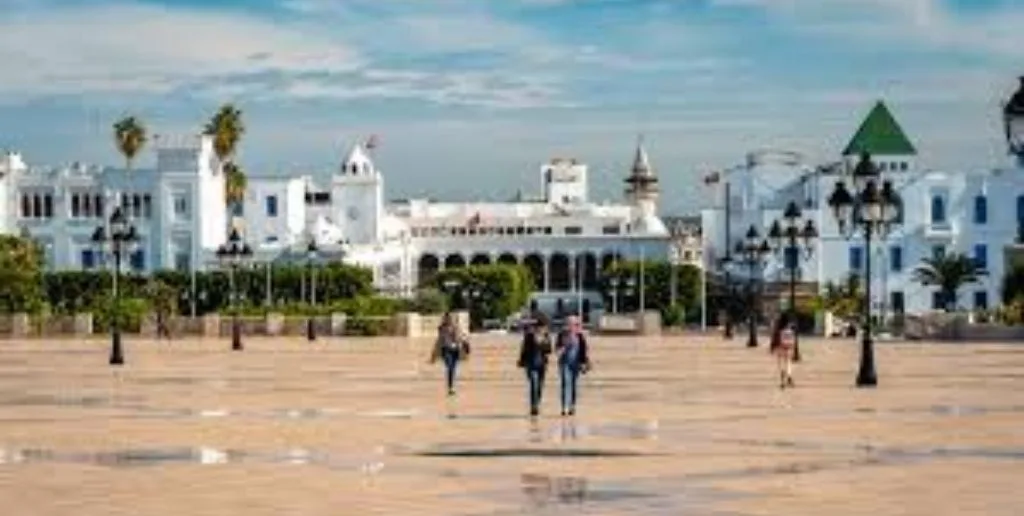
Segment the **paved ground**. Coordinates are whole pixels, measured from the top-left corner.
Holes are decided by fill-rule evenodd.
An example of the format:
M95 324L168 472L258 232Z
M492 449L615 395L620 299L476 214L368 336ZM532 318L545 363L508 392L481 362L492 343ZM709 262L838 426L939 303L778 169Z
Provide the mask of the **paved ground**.
M795 391L778 391L772 364L764 349L746 350L741 339L726 343L713 336L656 339L594 338L595 371L583 381L580 414L568 420L556 416L556 378L549 377L544 417L532 424L526 416L524 379L514 367L515 341L509 337L477 338L456 399L443 397L440 369L425 365L428 342L390 339L349 339L317 342L250 340L246 352L231 353L227 341L154 343L129 341L127 367L106 367L106 342L0 342L0 502L11 515L225 515L500 514L907 515L1020 515L1024 495L1024 346L915 344L883 345L878 352L880 387L874 391L853 389L857 347L850 341L807 341Z

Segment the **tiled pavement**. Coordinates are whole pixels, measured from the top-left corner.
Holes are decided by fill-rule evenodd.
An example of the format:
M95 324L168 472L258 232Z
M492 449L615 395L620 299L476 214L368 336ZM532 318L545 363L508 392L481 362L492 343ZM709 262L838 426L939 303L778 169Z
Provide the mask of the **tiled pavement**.
M692 335L657 339L593 338L595 370L583 380L579 415L564 419L557 416L557 374L549 370L544 417L532 422L526 417L525 378L514 366L517 343L513 336L475 337L473 355L461 372L458 397L444 397L439 366L425 364L429 342L394 339L248 340L245 352L231 352L226 341L127 342L127 366L115 370L106 365L106 341L0 342L0 506L11 515L169 515L554 514L1019 515L1024 508L1024 345L881 344L877 352L880 386L869 391L852 388L858 349L852 341L806 341L795 390L778 391L771 359L764 349L746 349L742 338L730 342Z

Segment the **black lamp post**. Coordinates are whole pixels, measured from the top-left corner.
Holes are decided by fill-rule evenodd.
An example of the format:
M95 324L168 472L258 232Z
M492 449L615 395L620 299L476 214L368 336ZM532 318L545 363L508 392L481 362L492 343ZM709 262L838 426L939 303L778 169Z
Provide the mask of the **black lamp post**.
M117 206L112 213L106 226L100 226L95 229L92 235L91 240L103 257L108 251L113 258L114 267L112 278L112 302L113 308L110 321L111 331L111 351L109 359L109 365L124 365L124 359L120 321L121 308L120 303L119 278L122 260L131 250L138 241L139 237L135 226L129 223L121 208Z
M758 347L757 333L758 307L757 284L758 280L757 275L766 258L771 253L771 248L766 240L762 238L755 226L751 225L742 241L737 242L735 249L736 254L740 263L747 265L749 272L749 304L748 317L749 333L747 347Z
M733 315L736 304L734 298L735 291L729 269L734 261L734 259L728 251L726 256L718 260L719 267L723 270L723 285L722 289L723 295L723 303L725 320L723 326L723 340L730 340L734 337L733 326Z
M859 228L864 237L865 245L865 293L863 307L862 349L856 383L857 387L873 387L877 385L873 345L871 314L871 241L876 236L885 238L898 222L903 208L902 203L890 180L884 181L880 187L881 174L868 153L862 153L852 175L856 192L850 193L843 180L838 181L828 200L840 232L846 238L852 237Z
M788 271L789 285L789 311L792 322L796 322L797 315L795 295L796 289L796 280L799 267L800 256L809 257L813 254L813 244L819 235L812 219L802 220L802 213L796 202L791 201L787 204L781 220L775 220L770 228L768 236L776 252L781 252L783 257L783 267ZM801 361L798 339L794 346L793 360L797 362Z
M1021 75L1018 89L1004 106L1003 113L1004 130L1009 152L1013 155L1017 157L1020 163L1024 165L1024 76Z
M310 238L307 247L307 262L308 276L310 279L310 314L307 323L307 340L312 342L316 340L315 322L316 293L317 284L316 279L316 270L314 263L318 256L319 250L314 238Z
M232 350L239 351L243 350L240 321L238 312L236 274L239 267L252 256L253 252L249 244L243 241L237 228L232 228L226 243L217 248L216 255L222 266L228 268L229 274L229 287L231 300L232 316L231 336L232 342Z

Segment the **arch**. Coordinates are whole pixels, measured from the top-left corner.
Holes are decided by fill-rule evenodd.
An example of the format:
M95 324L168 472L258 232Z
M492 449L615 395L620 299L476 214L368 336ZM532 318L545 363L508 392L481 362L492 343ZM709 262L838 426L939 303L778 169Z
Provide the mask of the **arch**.
M440 260L436 255L430 254L426 254L421 256L418 262L418 277L421 285L431 280L433 276L437 273L440 268Z
M534 280L534 286L536 290L543 292L546 280L545 275L544 258L539 254L530 254L524 257L523 264L531 273Z
M519 263L518 258L514 254L510 253L503 253L497 258L497 263L502 264L511 265L515 265Z
M488 265L491 263L491 259L489 255L480 253L476 253L478 254L473 255L470 262L471 265Z
M591 252L586 252L576 256L575 261L576 265L575 274L577 274L577 281L581 281L583 290L597 290L599 279L602 275L598 267L599 262L596 255Z
M570 260L567 254L561 253L555 253L550 257L549 264L550 277L549 282L549 286L550 290L559 291L568 291L571 287L571 279Z
M466 264L465 258L459 254L449 254L445 259L444 264L446 268L453 268L464 267Z

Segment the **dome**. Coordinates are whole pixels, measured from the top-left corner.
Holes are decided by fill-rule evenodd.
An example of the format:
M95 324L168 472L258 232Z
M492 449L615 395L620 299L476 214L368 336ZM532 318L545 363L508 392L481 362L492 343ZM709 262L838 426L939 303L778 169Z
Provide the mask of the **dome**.
M654 215L645 215L637 218L631 221L630 228L631 232L649 235L668 236L669 232L661 219Z
M355 144L352 148L340 167L340 173L350 175L368 175L373 173L374 169L373 163L366 151L361 144Z

